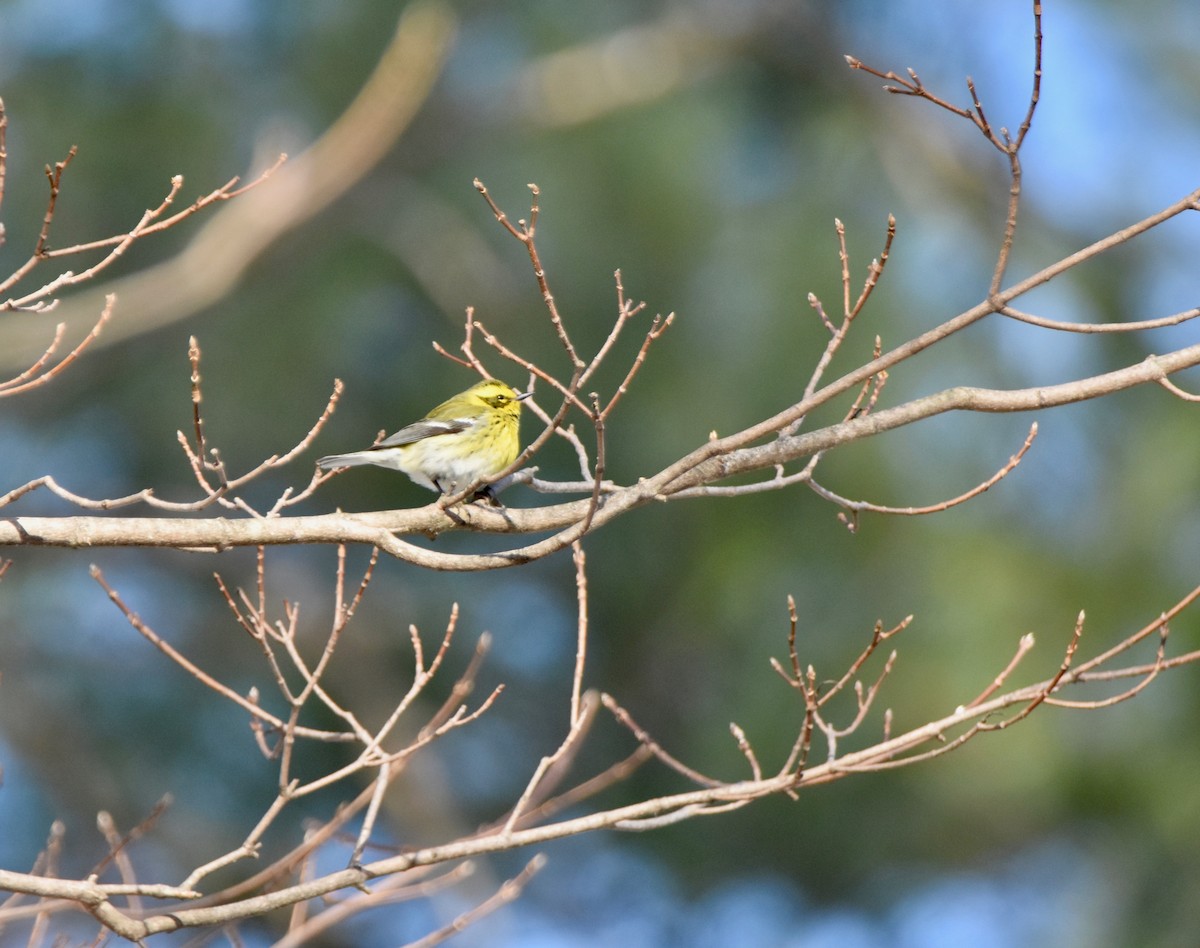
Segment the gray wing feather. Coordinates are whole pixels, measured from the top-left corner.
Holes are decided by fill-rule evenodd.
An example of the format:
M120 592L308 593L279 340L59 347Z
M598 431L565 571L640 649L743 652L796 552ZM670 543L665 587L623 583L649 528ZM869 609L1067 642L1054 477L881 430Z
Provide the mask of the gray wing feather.
M460 418L447 421L424 419L406 426L372 447L374 449L407 445L433 436L462 432L472 425L472 418Z

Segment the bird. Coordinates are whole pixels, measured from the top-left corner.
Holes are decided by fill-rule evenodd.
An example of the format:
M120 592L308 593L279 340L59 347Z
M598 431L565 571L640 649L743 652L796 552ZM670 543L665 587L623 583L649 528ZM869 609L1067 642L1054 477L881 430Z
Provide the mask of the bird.
M519 425L522 401L532 392L518 392L500 380L488 378L443 402L418 420L364 450L322 457L316 463L319 468L329 470L370 464L403 472L416 484L443 494L451 494L494 476L510 465L519 453ZM490 486L478 492L494 499Z

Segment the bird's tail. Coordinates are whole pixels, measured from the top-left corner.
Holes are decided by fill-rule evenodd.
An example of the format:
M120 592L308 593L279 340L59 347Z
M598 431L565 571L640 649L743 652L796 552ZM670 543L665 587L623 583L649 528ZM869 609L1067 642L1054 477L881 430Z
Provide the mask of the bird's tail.
M375 463L376 458L369 452L356 452L347 454L335 455L323 457L317 460L318 467L325 470L369 464Z

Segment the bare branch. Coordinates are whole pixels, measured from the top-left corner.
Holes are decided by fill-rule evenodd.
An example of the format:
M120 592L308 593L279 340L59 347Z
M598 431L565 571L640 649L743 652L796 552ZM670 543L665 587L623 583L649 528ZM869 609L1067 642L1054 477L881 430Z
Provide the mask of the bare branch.
M64 371L94 342L110 319L116 303L116 295L110 294L106 299L104 308L91 330L77 346L50 368L45 368L46 363L56 351L65 333L65 324L59 324L56 329L54 338L44 354L36 362L23 372L11 379L0 384L0 398L16 395L50 382Z
M7 151L7 114L2 99L0 99L0 206L2 206L5 194L8 152ZM0 224L0 247L4 242L4 230Z
M157 932L201 925L223 924L310 899L344 888L363 885L372 879L481 854L521 847L607 827L645 829L741 806L763 795L792 792L799 787L831 782L854 773L908 765L945 753L979 735L1020 721L1059 690L1079 682L1078 673L1067 673L1083 627L1080 619L1058 672L1047 681L956 709L953 713L900 735L797 773L787 771L771 778L725 783L698 776L659 748L645 734L638 734L639 742L680 773L709 784L698 790L672 794L542 826L489 832L455 842L393 856L225 904L181 908L135 920L110 905L107 891L90 883L69 883L0 871L0 885L14 892L49 893L79 901L115 932L135 940ZM989 719L1000 710L1019 707L1016 716L994 724ZM1155 668L1169 667L1161 657L1162 618L1148 627L1160 630L1160 653ZM971 724L959 737L944 742L942 736L965 724ZM1200 593L1198 589L1167 613L1174 615ZM139 886L136 891L151 898L159 892ZM603 702L614 710L620 707L607 696ZM917 749L932 742L938 745L930 752ZM870 704L869 696L859 696L859 707ZM1141 633L1136 633L1121 644L1125 647ZM1120 650L1111 649L1103 655L1115 656ZM1086 664L1094 669L1097 658Z
M1028 313L1009 306L1004 306L998 312L1015 320L1050 330L1085 334L1106 333L1124 333L1150 330L1178 325L1200 316L1200 308L1194 308L1163 317L1127 322L1105 323L1083 323L1054 320Z
M912 516L926 515L941 512L966 502L984 493L1015 469L1031 446L1037 435L1038 427L1035 421L1021 447L1015 455L1011 456L1008 462L989 478L968 491L955 497L935 504L922 507L894 507L875 504L869 502L848 500L823 487L809 477L808 482L809 487L820 496L834 503L855 515L862 511L885 514Z
M272 175L269 186L245 195L216 211L184 251L162 264L113 281L107 288L121 299L122 317L104 337L107 343L162 327L210 305L235 288L249 267L282 235L318 213L353 186L390 151L426 99L450 47L455 29L453 12L436 0L407 5L385 50L353 101L315 143ZM90 293L82 293L68 302L64 318L71 324L79 313L94 313L99 307ZM26 334L17 328L10 333L9 351L18 352Z
M253 717L272 727L283 727L285 722L279 718L266 712L256 703L248 700L214 679L184 656L159 636L128 607L114 588L110 586L99 568L94 565L89 569L92 576L135 629L172 661L209 688L244 709ZM304 728L296 730L305 736L320 740L337 741L353 740L352 735L315 729Z
M517 899L532 877L544 867L547 858L539 854L532 859L519 874L503 883L496 893L471 910L464 912L443 928L410 944L410 948L430 948L443 942L464 930L472 924L499 908Z
M514 225L494 201L485 185L477 177L473 183L475 188L485 200L500 224L515 238L525 245L544 302L556 334L574 370L573 380L577 382L585 366L570 338L546 279L545 272L536 247L535 238L539 207L540 188L532 183L528 185L531 195L531 203L528 221L521 219Z
M1193 394L1186 391L1166 378L1158 379L1158 383L1169 392L1184 401L1191 402L1200 402L1200 395Z

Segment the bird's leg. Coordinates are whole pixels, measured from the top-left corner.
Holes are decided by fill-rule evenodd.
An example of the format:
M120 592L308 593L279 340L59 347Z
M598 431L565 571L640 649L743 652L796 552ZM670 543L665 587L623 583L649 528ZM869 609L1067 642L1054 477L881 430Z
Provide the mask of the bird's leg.
M484 500L488 502L490 506L502 508L503 504L499 500L493 488L493 485L489 484L476 491L471 498L471 503L480 500Z

